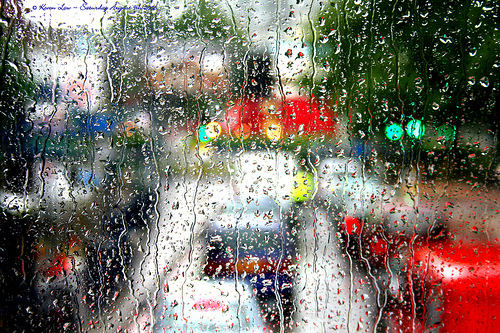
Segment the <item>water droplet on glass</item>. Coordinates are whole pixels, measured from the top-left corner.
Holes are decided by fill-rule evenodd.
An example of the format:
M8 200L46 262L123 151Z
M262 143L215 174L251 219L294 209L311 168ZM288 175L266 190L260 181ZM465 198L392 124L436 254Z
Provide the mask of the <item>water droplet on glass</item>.
M489 85L489 79L487 77L483 77L480 79L480 83L482 87L488 87Z
M445 44L450 44L452 43L452 39L449 37L445 35L444 36L440 38L440 41Z

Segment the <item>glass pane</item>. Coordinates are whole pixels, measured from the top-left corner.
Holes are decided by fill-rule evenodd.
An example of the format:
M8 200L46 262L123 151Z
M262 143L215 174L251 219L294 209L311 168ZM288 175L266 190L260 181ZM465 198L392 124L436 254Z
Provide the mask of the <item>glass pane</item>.
M2 3L0 27L0 170L0 327L2 331L71 332L406 332L497 332L500 299L498 201L500 172L499 143L499 6L496 2L380 1L170 1L42 3L27 0Z

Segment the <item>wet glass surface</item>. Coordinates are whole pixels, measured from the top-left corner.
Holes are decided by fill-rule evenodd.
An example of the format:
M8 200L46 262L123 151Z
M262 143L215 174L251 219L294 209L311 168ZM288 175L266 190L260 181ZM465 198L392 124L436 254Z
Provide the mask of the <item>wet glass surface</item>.
M2 2L0 26L0 330L10 332L497 332L500 299L499 156L499 5L492 1L287 1L197 1L42 3L28 0Z

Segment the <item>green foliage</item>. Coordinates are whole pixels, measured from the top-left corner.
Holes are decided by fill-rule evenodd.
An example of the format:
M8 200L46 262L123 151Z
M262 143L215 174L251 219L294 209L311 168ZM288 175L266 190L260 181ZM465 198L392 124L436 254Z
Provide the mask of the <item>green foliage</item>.
M340 111L349 118L351 135L362 136L381 133L388 121L407 121L411 118L420 119L438 125L448 123L458 127L463 124L492 124L491 117L498 123L498 113L499 65L497 57L500 50L498 24L498 6L476 3L464 3L453 1L409 1L366 2L329 1L314 20L314 34L310 34L310 42L319 41L323 46L316 51L316 76L304 79L303 84L312 88L313 94L339 101Z
M189 39L191 38L196 39L203 43L215 43L220 45L224 41L228 39L233 32L229 21L229 17L227 13L224 13L223 9L216 1L203 0L188 3L181 17L175 21L174 26L177 35L182 38Z

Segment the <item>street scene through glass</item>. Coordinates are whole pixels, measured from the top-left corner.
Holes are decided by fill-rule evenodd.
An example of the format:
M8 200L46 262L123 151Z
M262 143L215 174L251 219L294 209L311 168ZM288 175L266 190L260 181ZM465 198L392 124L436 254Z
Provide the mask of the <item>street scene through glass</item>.
M293 0L97 1L13 0L0 2L0 332L500 332L500 111L500 6L496 1L375 0Z

